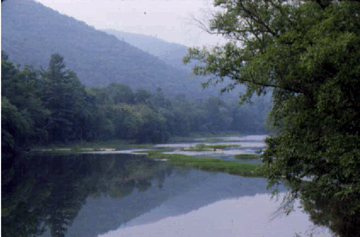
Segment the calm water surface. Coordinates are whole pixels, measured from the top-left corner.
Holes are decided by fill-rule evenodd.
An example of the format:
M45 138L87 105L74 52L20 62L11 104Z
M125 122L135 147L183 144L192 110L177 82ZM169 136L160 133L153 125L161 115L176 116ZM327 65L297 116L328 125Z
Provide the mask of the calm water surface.
M316 236L331 236L326 230L313 227L307 215L298 208L288 216L281 215L277 211L281 203L270 199L270 191L266 189L266 180L262 178L248 178L221 173L207 172L187 168L170 166L165 162L150 160L145 156L124 154L83 154L75 156L42 156L30 157L10 167L3 167L2 178L2 236L28 236L32 235L47 236L193 236L294 236L298 234L305 237L312 233ZM282 187L281 192L287 191Z

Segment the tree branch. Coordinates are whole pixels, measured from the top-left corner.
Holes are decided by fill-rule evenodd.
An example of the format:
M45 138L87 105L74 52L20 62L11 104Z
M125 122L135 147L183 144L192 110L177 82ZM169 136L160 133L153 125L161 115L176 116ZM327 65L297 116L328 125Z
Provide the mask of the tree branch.
M261 82L256 82L251 80L247 80L236 76L234 74L233 78L241 82L247 82L256 85L265 87L278 88L284 90L285 90L296 93L304 94L304 92L303 91L294 89L289 87L276 85L272 84L269 84Z
M271 34L273 36L277 38L278 38L278 34L277 36L276 32L272 31L271 28L260 19L254 15L251 11L246 9L242 2L243 1L239 1L239 5L240 4L243 11L248 14L250 18L259 24L266 28L267 32Z

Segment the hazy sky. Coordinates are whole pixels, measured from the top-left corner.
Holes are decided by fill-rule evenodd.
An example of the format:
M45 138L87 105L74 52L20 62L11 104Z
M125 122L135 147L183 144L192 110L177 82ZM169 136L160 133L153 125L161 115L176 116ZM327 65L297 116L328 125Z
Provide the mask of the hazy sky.
M35 0L62 13L77 19L83 21L97 29L104 29L109 28L129 32L153 36L171 42L182 44L188 46L214 45L218 42L224 42L220 36L210 35L202 30L192 18L193 15L196 19L204 21L209 18L209 11L214 11L213 0L105 0L101 1L97 0Z

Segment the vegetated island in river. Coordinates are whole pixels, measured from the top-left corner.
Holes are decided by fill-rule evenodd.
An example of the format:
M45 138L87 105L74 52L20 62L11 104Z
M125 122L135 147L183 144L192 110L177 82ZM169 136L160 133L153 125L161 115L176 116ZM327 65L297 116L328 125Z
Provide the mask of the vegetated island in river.
M224 160L208 157L195 157L179 154L165 154L160 151L156 151L152 150L153 151L148 151L148 157L154 159L163 159L167 161L171 165L188 167L208 171L217 171L249 177L263 177L263 173L261 169L262 165L258 164L254 164L233 162L223 161Z
M167 149L155 150L149 150L155 146L152 144L132 144L127 141L121 140L110 140L112 141L88 142L75 143L69 147L69 144L64 144L52 147L53 148L45 147L38 147L33 149L33 153L41 152L55 155L62 154L70 154L82 152L113 151L131 149L148 148L148 150L135 150L133 151L129 150L129 152L134 154L139 153L146 153L148 158L153 159L157 159L165 161L174 166L180 166L198 169L206 171L210 171L225 172L231 174L249 177L263 177L260 164L253 164L224 161L223 160L210 157L197 157L179 154L166 154ZM203 151L229 148L239 146L237 145L218 145L216 144L212 145L198 144L194 147L186 148L183 150L192 151ZM239 155L234 155L235 159L255 159L261 157L257 154L243 154Z

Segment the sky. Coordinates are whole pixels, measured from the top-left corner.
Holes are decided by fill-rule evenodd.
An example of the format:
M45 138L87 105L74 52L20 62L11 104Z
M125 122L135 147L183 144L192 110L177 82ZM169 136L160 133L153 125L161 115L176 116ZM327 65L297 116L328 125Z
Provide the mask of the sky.
M101 1L97 0L35 0L61 13L85 22L99 30L104 29L112 29L151 36L170 42L185 45L190 47L197 46L212 46L226 41L220 36L214 35L210 35L200 28L197 22L194 18L203 22L207 22L210 18L210 13L216 10L213 6L213 0L105 0Z

